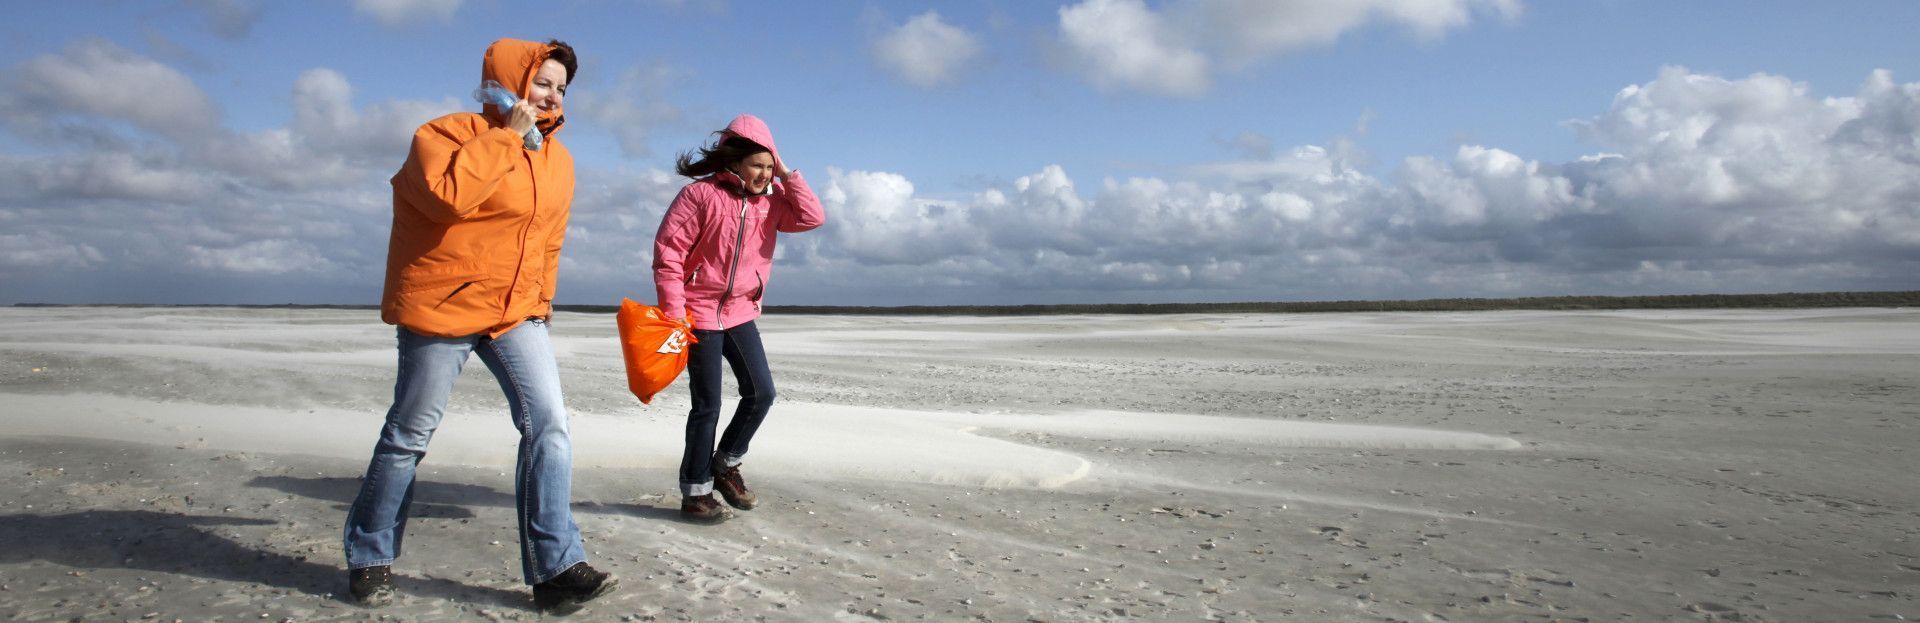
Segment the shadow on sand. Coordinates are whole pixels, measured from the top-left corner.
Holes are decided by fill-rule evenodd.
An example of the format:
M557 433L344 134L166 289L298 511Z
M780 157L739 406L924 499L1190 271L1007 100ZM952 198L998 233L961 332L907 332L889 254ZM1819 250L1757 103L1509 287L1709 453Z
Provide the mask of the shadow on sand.
M0 564L14 564L37 560L84 569L134 569L280 587L312 595L344 599L346 576L343 566L311 562L304 559L246 546L211 532L211 527L272 525L274 521L252 518L184 515L145 511L89 511L65 514L0 516ZM448 580L399 576L395 584L402 593L459 602L512 607L530 606L527 593L471 586Z
M466 506L514 508L517 501L512 493L478 485L436 482L419 479L416 483L409 516L413 518L471 518L476 515ZM344 519L344 514L359 490L360 478L325 477L305 478L282 476L261 476L248 481L249 486L267 488L310 498L335 502ZM628 503L574 502L571 506L575 513L590 514L616 514L648 519L680 521L679 509Z

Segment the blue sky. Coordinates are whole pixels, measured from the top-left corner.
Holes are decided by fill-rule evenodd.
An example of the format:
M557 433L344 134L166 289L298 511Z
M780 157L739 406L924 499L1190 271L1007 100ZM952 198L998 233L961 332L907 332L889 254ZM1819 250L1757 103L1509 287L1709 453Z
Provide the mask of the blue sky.
M481 51L496 37L567 39L583 56L562 135L581 168L558 300L593 305L652 297L646 270L652 229L678 185L669 163L741 111L768 119L784 154L827 200L829 226L783 240L770 304L911 304L1220 301L1920 289L1920 46L1904 26L1920 22L1920 2L1694 2L1489 0L933 2L511 2L478 0L188 1L31 3L11 9L0 77L0 303L375 303L391 206L386 189L413 126L440 113L469 109Z

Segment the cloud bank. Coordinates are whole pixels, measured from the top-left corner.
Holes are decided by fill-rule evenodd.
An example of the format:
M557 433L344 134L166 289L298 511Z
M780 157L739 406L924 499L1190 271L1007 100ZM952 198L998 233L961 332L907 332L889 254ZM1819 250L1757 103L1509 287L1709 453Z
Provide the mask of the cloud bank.
M1264 300L1895 289L1920 288L1920 84L1897 82L1885 71L1874 72L1851 97L1815 97L1786 77L1761 74L1733 80L1670 66L1649 82L1625 87L1601 113L1571 124L1602 152L1569 162L1541 162L1489 145L1461 145L1448 155L1408 158L1382 177L1359 170L1352 145L1303 145L1243 159L1197 164L1172 176L1080 181L1055 165L963 199L919 197L911 180L890 172L831 169L812 180L831 217L823 229L783 241L781 302L868 304L1071 301ZM628 196L652 195L638 212L624 200L605 206L634 224L618 235L596 225L594 247L643 248L678 180L661 173ZM645 252L627 256L629 266L645 267Z
M903 304L1217 301L1920 288L1920 86L1875 71L1849 96L1819 96L1785 76L1722 77L1669 66L1644 83L1627 86L1571 127L1596 153L1568 162L1544 162L1491 145L1470 145L1372 170L1353 144L1277 146L1251 133L1234 139L1242 156L1137 178L1082 179L1051 165L965 196L927 197L901 174L815 165L810 179L830 213L824 228L782 241L772 304ZM12 140L0 161L0 302L373 303L383 271L391 197L386 183L419 122L469 105L458 100L389 100L355 107L351 77L333 68L310 68L289 85L290 123L250 133L231 130L205 91L177 69L103 41L89 40L0 70L0 127ZM664 207L686 180L657 169L583 161L559 289L562 303L611 303L622 295L651 300L651 239ZM637 98L581 104L583 118L652 120Z

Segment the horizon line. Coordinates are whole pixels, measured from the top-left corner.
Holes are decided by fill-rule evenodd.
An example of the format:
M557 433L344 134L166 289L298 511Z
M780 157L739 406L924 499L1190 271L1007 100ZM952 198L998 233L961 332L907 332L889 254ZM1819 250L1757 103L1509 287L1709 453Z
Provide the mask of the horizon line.
M1899 291L1849 291L1730 294L1608 295L1571 295L1493 298L1485 297L1458 297L1411 299L1216 302L1208 303L1072 303L972 305L768 305L762 310L768 314L877 315L897 314L1026 315L1105 313L1142 314L1332 312L1361 311L1442 311L1639 309L1847 307L1897 307L1920 306L1920 290ZM231 303L13 303L14 308L87 307L150 308L336 309L351 310L379 310L378 304L319 304L297 303L261 304ZM554 304L552 310L582 313L614 313L619 305L583 304Z

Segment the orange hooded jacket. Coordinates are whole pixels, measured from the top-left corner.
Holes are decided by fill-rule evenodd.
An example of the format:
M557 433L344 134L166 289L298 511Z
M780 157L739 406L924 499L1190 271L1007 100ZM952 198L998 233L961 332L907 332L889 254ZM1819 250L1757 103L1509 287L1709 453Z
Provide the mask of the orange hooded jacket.
M496 339L529 318L550 316L558 265L575 185L573 160L565 147L552 136L565 121L559 110L541 114L536 124L546 136L539 151L524 149L522 137L505 127L504 119L471 112L454 113L429 121L416 131L406 163L392 179L394 212L382 305L382 320L424 335L455 337L484 333ZM503 38L489 46L483 63L482 80L495 80L526 98L537 68L551 55L551 45Z

